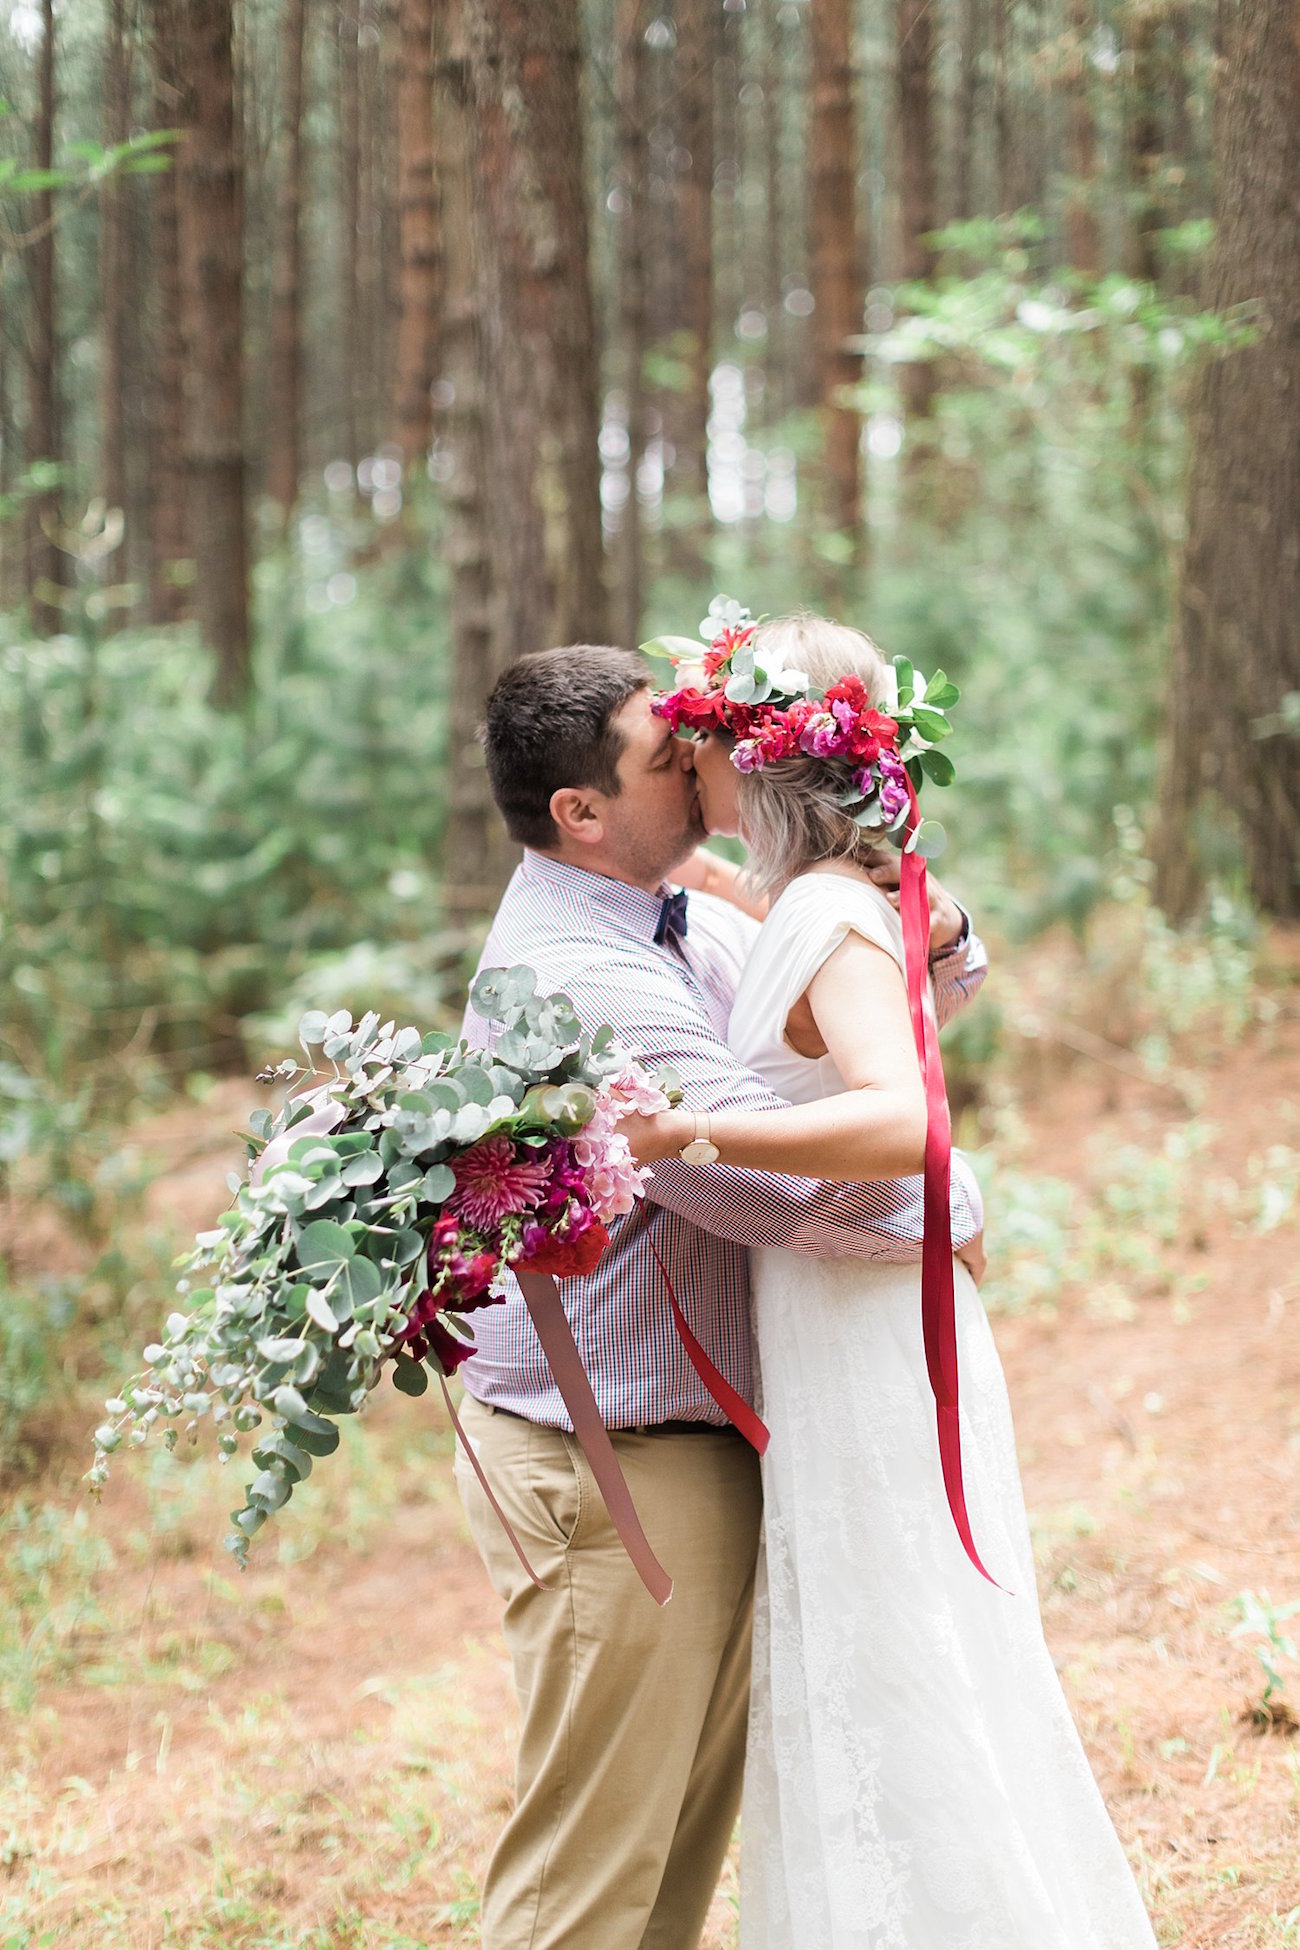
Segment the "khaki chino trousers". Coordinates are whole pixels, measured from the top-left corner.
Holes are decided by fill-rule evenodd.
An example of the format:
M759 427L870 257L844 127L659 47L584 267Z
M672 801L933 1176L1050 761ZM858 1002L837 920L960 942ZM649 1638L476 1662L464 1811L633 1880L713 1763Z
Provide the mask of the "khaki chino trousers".
M466 1396L464 1426L534 1568L552 1589L540 1592L529 1582L464 1457L457 1453L456 1477L474 1538L504 1608L503 1624L522 1715L514 1810L497 1842L482 1889L483 1950L691 1950L697 1945L738 1812L748 1703L753 1586L761 1510L759 1459L735 1431L610 1433L648 1540L676 1583L674 1597L661 1610L646 1593L624 1552L575 1438L483 1406Z

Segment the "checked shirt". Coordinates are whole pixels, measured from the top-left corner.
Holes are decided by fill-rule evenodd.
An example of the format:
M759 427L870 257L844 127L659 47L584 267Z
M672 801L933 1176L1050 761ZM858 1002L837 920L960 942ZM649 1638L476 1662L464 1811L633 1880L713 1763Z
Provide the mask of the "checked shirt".
M605 1424L614 1429L685 1420L721 1423L726 1420L698 1379L677 1337L664 1284L646 1234L652 1235L689 1324L719 1369L746 1400L754 1398L747 1246L767 1246L813 1255L919 1263L923 1233L921 1176L872 1184L835 1184L717 1165L697 1169L675 1160L656 1166L646 1207L611 1226L612 1245L594 1274L557 1283ZM505 892L480 959L480 967L529 965L543 992L564 991L589 1031L609 1023L621 1042L651 1067L670 1061L681 1079L688 1108L779 1109L784 1101L731 1054L725 1036L737 985L757 924L727 903L694 892L690 897L688 937L654 941L664 897L529 850ZM505 1301L473 1314L476 1354L460 1369L468 1391L481 1401L547 1426L572 1427L514 1281ZM970 931L965 941L931 962L935 1002L941 1024L978 989L988 968L983 946ZM980 1195L968 1163L954 1152L952 1166L953 1244L968 1242L983 1225ZM487 1025L469 1010L463 1032L475 1046L487 1040Z

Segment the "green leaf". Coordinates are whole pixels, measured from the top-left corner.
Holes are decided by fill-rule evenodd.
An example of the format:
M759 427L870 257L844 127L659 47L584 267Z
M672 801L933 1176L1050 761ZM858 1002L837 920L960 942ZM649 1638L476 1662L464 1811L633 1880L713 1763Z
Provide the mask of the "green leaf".
M445 1164L435 1164L425 1172L422 1184L422 1194L425 1199L434 1204L442 1204L455 1189L455 1175L451 1167Z
M326 1034L328 1019L324 1011L317 1010L306 1012L300 1021L298 1033L300 1042L308 1048L323 1043Z
M655 637L638 646L642 654L694 665L701 663L703 653L702 643L680 636L668 634Z
M329 1433L333 1425L314 1413L296 1387L290 1384L281 1387L275 1393L272 1404L276 1413L297 1429L314 1436L321 1436Z
M520 1006L536 992L536 975L532 969L522 964L506 969L489 969L481 971L472 985L470 997L472 1005L479 1014L490 1020L503 1020L506 1014Z
M252 1451L253 1461L263 1468L269 1468L277 1464L291 1471L296 1480L303 1480L311 1473L312 1459L305 1449L290 1440L285 1432L279 1431L256 1445Z
M959 687L949 679L940 684L939 680L944 674L939 671L927 687L925 702L937 708L945 710L959 701L961 694Z
M306 1343L302 1338L267 1337L258 1341L256 1345L257 1353L261 1359L274 1365L287 1365L295 1361L304 1350Z
M423 1363L403 1355L394 1361L392 1375L394 1386L408 1396L417 1397L425 1393L428 1386L428 1374Z
M930 749L920 754L920 763L925 774L936 786L943 787L950 785L955 777L955 768L951 759L941 751Z
M951 735L952 727L948 720L940 713L927 709L923 706L916 706L913 712L913 724L922 737L933 742L939 742Z
M476 1064L469 1064L459 1074L458 1080L463 1088L465 1100L469 1103L484 1107L490 1104L495 1094L490 1077L485 1069Z
M900 709L910 702L913 694L915 679L914 667L907 658L895 655L893 662L898 684L898 704Z
M383 1288L383 1280L378 1266L368 1257L357 1256L346 1263L338 1284L333 1291L336 1297L336 1309L341 1302L351 1311L378 1298Z
M932 820L922 820L905 850L914 851L927 860L938 857L942 852L946 844L946 836L943 826Z
M301 1270L320 1285L334 1273L338 1266L351 1258L355 1250L355 1243L351 1234L340 1225L328 1220L314 1222L304 1227L297 1240L297 1255Z
M293 1438L294 1446L315 1457L330 1455L339 1447L341 1438L339 1429L332 1422L322 1422L320 1427L310 1429L300 1424L296 1425Z
M327 1332L333 1334L338 1331L340 1323L324 1294L319 1289L309 1288L306 1300L306 1312L313 1322Z
M348 1186L361 1186L375 1183L383 1174L383 1164L377 1152L372 1149L361 1153L349 1159L343 1166L342 1175L343 1183Z

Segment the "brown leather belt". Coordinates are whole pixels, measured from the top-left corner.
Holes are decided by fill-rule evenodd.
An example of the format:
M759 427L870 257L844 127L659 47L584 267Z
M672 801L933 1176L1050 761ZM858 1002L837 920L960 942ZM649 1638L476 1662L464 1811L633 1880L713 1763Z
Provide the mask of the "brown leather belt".
M688 1435L709 1434L714 1435L739 1433L731 1423L716 1423L688 1420L667 1420L667 1421L612 1428L608 1432L613 1436L625 1434L636 1435ZM529 1418L495 1404L477 1403L477 1406L492 1414L503 1415L515 1420L531 1422ZM541 1427L553 1427L554 1425L532 1424ZM569 1432L557 1430L560 1434Z

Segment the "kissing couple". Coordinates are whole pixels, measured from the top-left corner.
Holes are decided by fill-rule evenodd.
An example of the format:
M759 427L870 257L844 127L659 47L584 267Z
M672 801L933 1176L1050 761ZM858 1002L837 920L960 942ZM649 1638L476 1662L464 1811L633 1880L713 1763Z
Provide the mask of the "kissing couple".
M882 828L899 824L887 762L869 779L844 753L875 751L895 696L892 670L862 633L807 615L749 625L736 606L701 666L664 699L637 654L587 645L546 651L513 664L490 696L483 736L495 804L524 854L496 913L481 965L528 964L542 991L563 990L582 1021L678 1072L683 1105L623 1125L649 1177L645 1206L619 1223L596 1271L561 1282L564 1308L648 1540L676 1578L673 1601L660 1610L642 1587L604 1507L518 1290L475 1317L477 1353L464 1364L464 1425L505 1512L549 1590L530 1582L464 1458L456 1476L475 1540L500 1600L522 1718L514 1803L482 1886L483 1950L689 1950L699 1942L741 1802L741 1950L1153 1950L1153 1931L1084 1754L1043 1637L1006 1388L976 1285L983 1265L981 1196L966 1160L952 1157L950 1205L966 1498L988 1579L967 1558L946 1501L920 1311L927 1102L909 1014L896 867L880 865ZM988 966L967 914L932 881L929 985L940 1022L971 999ZM669 1288L717 1371L766 1418L771 1440L761 1461L703 1384L674 1325ZM748 850L745 877L700 846L709 834L739 835ZM827 694L836 701L830 738L791 736ZM482 1045L488 1026L470 1013L465 1034Z

